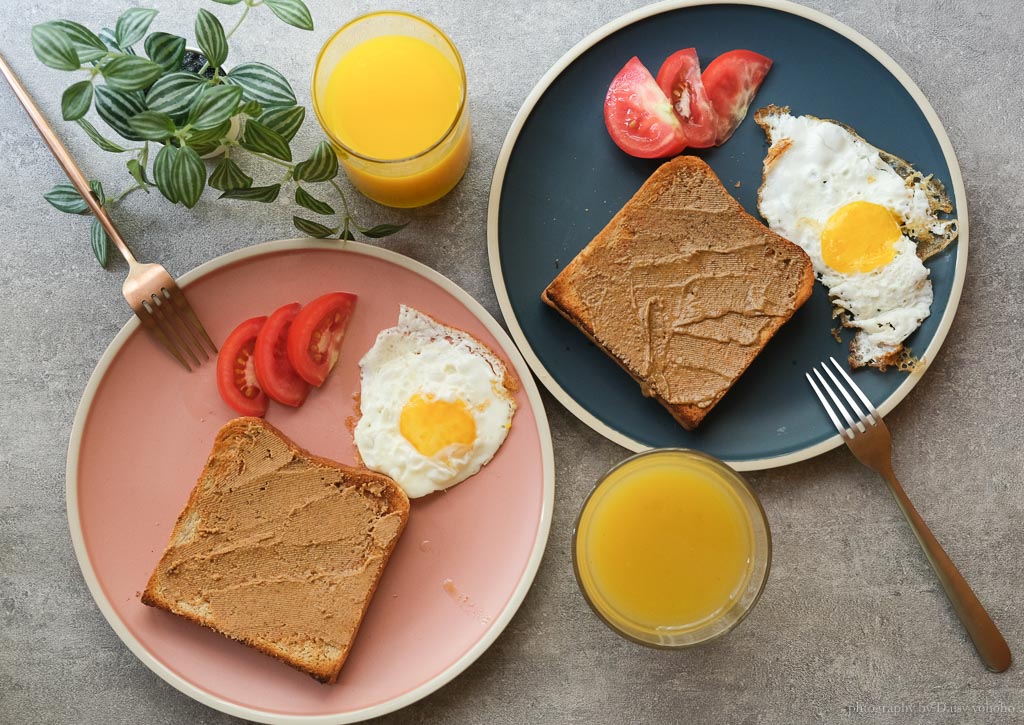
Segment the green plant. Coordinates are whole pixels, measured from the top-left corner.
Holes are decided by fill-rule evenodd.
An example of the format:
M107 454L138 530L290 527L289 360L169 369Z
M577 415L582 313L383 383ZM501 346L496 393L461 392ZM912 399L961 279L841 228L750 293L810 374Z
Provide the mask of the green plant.
M32 47L39 61L52 68L88 74L64 90L61 104L63 119L77 124L96 145L108 152L130 155L125 166L134 183L110 198L97 180L92 182L93 194L108 209L135 191L149 192L154 186L167 200L193 208L207 186L221 192L219 198L271 203L287 185L296 203L322 217L338 217L335 207L320 198L315 185L329 185L342 201L341 219L334 226L293 215L293 225L308 236L355 239L355 231L374 239L398 232L405 224L359 225L338 182L338 159L328 141L321 141L304 161L294 162L291 143L307 115L282 73L260 62L243 63L225 71L230 39L254 7L264 5L286 24L312 31L312 16L302 0L213 0L224 5L245 5L233 28L226 32L215 15L200 8L195 23L195 40L200 52L187 50L185 37L163 32L147 33L157 10L131 7L117 19L114 29L104 28L97 34L70 20L54 20L32 28ZM44 198L61 212L88 214L86 203L70 184L57 184ZM97 260L106 267L110 243L102 227L93 219L91 241ZM273 165L281 174L259 186L245 168L254 158ZM85 116L92 109L124 141L114 142L102 134ZM203 157L220 151L222 155L210 174ZM144 56L135 51L141 43Z

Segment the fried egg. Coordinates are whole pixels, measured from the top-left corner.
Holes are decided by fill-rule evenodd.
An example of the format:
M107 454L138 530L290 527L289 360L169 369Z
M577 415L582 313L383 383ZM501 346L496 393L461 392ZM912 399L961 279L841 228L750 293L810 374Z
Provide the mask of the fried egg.
M402 305L397 326L380 331L373 345L361 360L360 419L355 428L354 439L364 466L392 477L412 499L446 489L475 474L494 457L509 432L516 407L513 392L518 382L493 352L469 334L442 324L424 313Z
M928 317L933 297L931 281L921 258L947 245L955 236L955 220L939 219L936 212L952 210L939 182L915 172L908 164L873 146L840 124L808 116L791 116L787 109L771 106L756 115L771 144L764 165L764 180L759 192L759 209L772 230L802 247L811 259L818 279L827 287L832 304L841 311L843 324L857 329L851 348L851 365L872 365L882 369L897 362L904 341Z

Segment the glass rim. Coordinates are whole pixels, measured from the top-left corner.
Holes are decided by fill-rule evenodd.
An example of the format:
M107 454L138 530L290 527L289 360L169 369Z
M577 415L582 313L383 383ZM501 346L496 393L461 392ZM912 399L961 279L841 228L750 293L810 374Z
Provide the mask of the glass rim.
M313 70L311 92L314 112L321 127L332 143L349 155L360 160L376 164L398 164L422 158L433 151L454 134L464 115L467 102L467 81L464 63L458 50L447 34L427 19L409 12L394 10L381 10L360 15L344 24L327 39L319 51ZM407 19L425 26L438 34L444 41L454 56L461 80L461 98L455 117L452 122L439 139L422 151L409 156L393 159L382 159L359 153L341 141L329 128L321 111L317 86L317 80L325 55L332 44L345 32L359 23L382 16L393 16Z
M676 447L651 448L629 456L612 466L597 480L582 504L573 529L571 548L573 569L578 588L587 604L603 623L619 636L638 644L655 649L668 650L685 649L707 643L726 635L738 626L754 608L762 596L770 574L773 549L771 531L767 516L759 497L743 476L719 459L698 450ZM606 483L615 472L638 459L665 453L678 453L704 461L725 474L725 478L749 496L764 527L766 548L764 570L753 597L736 619L723 629L702 639L692 642L669 644L644 640L625 631L614 623L599 609L583 582L580 571L578 548L579 527L584 513L595 495ZM698 626L693 632L699 632L709 624Z

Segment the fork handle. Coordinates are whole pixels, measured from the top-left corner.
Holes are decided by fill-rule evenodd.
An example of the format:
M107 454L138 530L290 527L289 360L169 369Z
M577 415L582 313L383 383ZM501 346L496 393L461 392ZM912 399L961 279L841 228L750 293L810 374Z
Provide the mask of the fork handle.
M973 591L932 533L914 506L891 470L882 473L937 576L948 598L969 635L986 667L995 672L1002 672L1009 668L1012 658L1008 645L997 627Z
M131 266L138 263L106 212L95 197L85 176L52 128L41 111L0 53L0 72L7 81L56 159L73 185L78 191L87 205L122 255Z

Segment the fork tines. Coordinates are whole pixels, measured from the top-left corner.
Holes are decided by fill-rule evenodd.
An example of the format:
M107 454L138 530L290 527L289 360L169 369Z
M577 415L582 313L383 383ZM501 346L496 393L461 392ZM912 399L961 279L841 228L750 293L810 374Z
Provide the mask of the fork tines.
M147 313L138 315L142 322L186 369L191 370L193 366L198 367L201 363L198 356L202 355L202 362L208 361L211 353L216 354L217 349L181 290L176 286L164 287L141 303ZM183 355L182 350L187 355L188 359Z
M826 362L820 365L831 381L831 385L817 368L811 369L819 383L809 373L805 374L807 378L840 435L846 440L852 439L857 432L864 433L868 425L873 426L882 420L877 410L860 388L834 358L830 356L830 361L845 383L857 396L869 413L865 413L854 398ZM834 386L856 414L856 421L834 390ZM842 424L834 409L833 404L846 422L846 427ZM822 392L821 387L828 393L828 399Z

